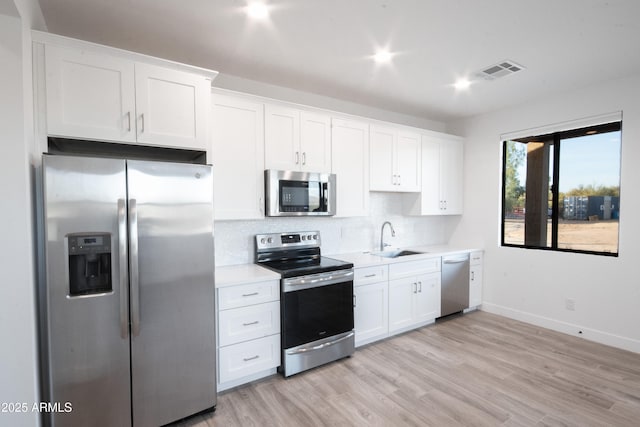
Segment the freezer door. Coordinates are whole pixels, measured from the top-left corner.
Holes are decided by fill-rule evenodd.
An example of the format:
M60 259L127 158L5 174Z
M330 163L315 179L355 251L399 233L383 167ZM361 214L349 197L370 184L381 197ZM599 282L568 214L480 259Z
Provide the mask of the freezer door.
M125 426L131 425L127 271L126 220L126 187L125 164L124 160L100 159L45 155L43 159L43 176L46 283L40 289L44 306L40 308L43 318L43 399L53 403L59 403L63 410L50 412L51 419L45 419L45 425L64 426L110 425Z
M213 230L213 188L211 166L138 161L127 161L129 203L132 360L133 423L137 427L162 425L213 407L216 403L214 251Z

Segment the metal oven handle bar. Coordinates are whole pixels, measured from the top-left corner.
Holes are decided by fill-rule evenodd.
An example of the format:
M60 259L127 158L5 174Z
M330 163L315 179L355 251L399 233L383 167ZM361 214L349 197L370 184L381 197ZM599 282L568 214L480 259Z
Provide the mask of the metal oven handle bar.
M315 346L309 347L304 347L291 350L287 350L286 353L288 355L302 354L307 352L320 350L346 340L354 336L356 334L353 332L349 332L348 334L339 338L335 340L320 344Z
M353 280L354 273L352 269L347 269L343 270L339 270L330 272L314 274L283 279L284 292L288 292L310 288L336 284Z

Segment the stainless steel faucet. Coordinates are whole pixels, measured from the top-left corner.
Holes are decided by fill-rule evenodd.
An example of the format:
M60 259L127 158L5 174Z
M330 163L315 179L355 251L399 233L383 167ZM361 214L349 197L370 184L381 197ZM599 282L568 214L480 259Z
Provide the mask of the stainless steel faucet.
M384 251L385 246L391 246L389 245L384 243L383 235L384 229L386 225L389 225L391 232L392 237L395 237L395 231L392 224L388 221L385 221L382 225L381 229L380 244L380 251Z

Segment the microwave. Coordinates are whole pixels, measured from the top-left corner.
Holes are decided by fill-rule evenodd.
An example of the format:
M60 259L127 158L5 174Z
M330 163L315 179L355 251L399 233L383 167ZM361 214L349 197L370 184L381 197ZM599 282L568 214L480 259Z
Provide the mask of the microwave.
M273 170L269 169L265 171L265 216L331 216L336 214L336 174Z

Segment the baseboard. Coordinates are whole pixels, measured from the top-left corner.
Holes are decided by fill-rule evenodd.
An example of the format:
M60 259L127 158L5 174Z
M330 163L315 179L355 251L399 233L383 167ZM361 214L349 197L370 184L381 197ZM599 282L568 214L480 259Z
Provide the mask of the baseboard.
M640 353L640 341L573 324L506 307L494 304L483 302L480 310L510 318L516 320L564 333L614 347L638 353Z

